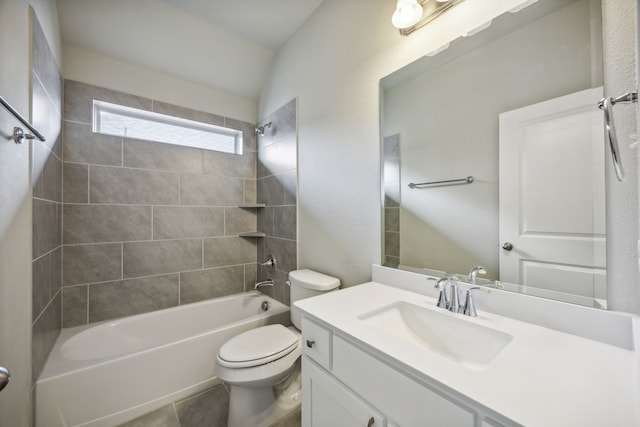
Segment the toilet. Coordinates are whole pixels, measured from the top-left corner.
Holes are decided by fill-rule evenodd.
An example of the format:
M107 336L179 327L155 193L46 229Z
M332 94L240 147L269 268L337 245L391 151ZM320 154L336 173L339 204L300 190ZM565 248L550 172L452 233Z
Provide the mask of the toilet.
M307 269L290 271L290 314L293 327L288 327L278 324L263 326L247 331L232 338L221 346L216 359L218 377L230 386L230 396L228 420L228 427L246 427L265 426L275 421L300 404L300 386L299 361L301 353L301 313L293 302L338 289L340 285L339 279Z

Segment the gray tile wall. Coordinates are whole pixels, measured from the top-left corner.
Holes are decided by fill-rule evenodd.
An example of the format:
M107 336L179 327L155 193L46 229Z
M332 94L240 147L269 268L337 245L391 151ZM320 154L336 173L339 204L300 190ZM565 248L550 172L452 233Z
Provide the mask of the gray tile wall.
M62 78L54 57L35 13L31 10L33 23L32 32L32 125L46 137L45 143L35 139L31 142L32 156L32 181L33 185L32 214L32 336L32 385L36 381L61 328L61 296L62 272L61 226L62 214L62 145L61 141L62 105Z
M397 134L384 138L383 155L384 171L383 178L385 195L384 200L384 258L383 262L385 266L392 267L398 267L400 259L400 160L400 136Z
M258 209L258 230L264 232L267 236L258 242L258 262L266 260L268 254L273 254L278 262L275 269L268 267L261 268L258 264L257 270L258 280L273 279L276 285L272 288L261 288L264 292L289 305L289 287L285 285L289 272L297 268L297 102L295 98L273 113L262 119L258 124L263 125L271 122L271 127L265 129L265 135L258 137L257 199L259 203L264 203L267 207Z
M62 302L63 326L68 327L150 311L244 291L256 282L257 238L238 237L239 233L257 230L257 215L255 211L238 208L241 204L256 202L256 141L253 124L189 109L73 81L65 81L63 159ZM91 122L92 99L101 100L242 130L244 144L242 156L131 139L93 134ZM47 219L59 211L43 208Z
M259 280L272 278L277 286L260 290L288 304L289 292L285 283L289 271L297 269L296 236L296 176L297 154L296 101L294 100L260 122L273 124L264 136L258 136L257 168L244 159L231 159L204 153L204 170L198 170L193 160L178 159L179 164L188 165L192 172L182 174L180 181L180 201L198 206L153 206L151 223L155 240L122 242L123 263L119 263L120 243L110 243L109 236L94 230L85 233L93 241L98 236L106 242L98 245L65 245L65 299L80 307L102 306L110 307L107 313L97 309L90 310L89 321L93 321L163 307L150 305L164 295L169 303L178 291L181 304L239 292ZM120 427L155 426L180 427L227 426L228 394L224 386L220 385L210 390L163 407L127 423ZM116 212L104 213L102 221L112 221L113 234L121 235L123 229L147 229L148 214L144 211ZM117 275L120 270L134 276L184 268L192 269L178 274L92 284L88 298L83 286L73 286L73 283ZM244 198L234 198L239 189L232 186L234 178L222 183L220 177L207 174L208 168L223 171L228 177L258 175L257 182L245 178ZM269 427L301 426L301 414L299 408ZM176 162L165 160L151 150L141 161L148 161L151 156L167 170L178 167ZM256 251L258 263L269 253L274 254L278 263L276 269L260 268L256 261ZM68 263L67 254L69 250L78 251L73 256L77 263L94 266L84 273ZM265 203L265 208L219 207L216 202L221 203ZM92 300L112 301L120 292L129 296L131 303L124 301L114 308L111 303L97 304ZM267 235L259 239L238 237L243 232L257 230ZM148 280L148 285L157 287L146 294L135 280ZM93 213L71 212L76 222L89 224L83 217ZM82 177L78 187L85 188L87 180L82 169L78 174L75 169L69 173ZM118 227L119 223L131 217L138 226ZM202 259L203 268L195 268L188 263ZM84 317L88 314L78 309L77 316ZM69 238L77 238L75 233L68 232ZM204 242L201 250L194 242Z

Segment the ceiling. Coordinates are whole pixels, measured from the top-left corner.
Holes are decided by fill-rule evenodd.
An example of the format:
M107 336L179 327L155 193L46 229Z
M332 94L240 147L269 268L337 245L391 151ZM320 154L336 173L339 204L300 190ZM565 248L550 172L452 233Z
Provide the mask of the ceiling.
M63 44L112 57L119 60L250 99L258 98L275 54L324 0L68 0L57 0L59 18Z

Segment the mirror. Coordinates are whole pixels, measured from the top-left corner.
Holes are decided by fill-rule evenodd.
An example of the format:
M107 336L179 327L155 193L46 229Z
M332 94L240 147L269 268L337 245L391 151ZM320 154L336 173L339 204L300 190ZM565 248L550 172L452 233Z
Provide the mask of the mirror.
M602 34L600 0L541 0L519 12L507 13L495 19L488 28L472 36L459 38L438 55L424 57L381 80L382 174L384 194L383 213L383 265L440 275L446 272L459 274L466 280L469 269L480 264L487 270L480 281L510 290L606 309L604 162L605 141L601 115L596 104L602 96Z

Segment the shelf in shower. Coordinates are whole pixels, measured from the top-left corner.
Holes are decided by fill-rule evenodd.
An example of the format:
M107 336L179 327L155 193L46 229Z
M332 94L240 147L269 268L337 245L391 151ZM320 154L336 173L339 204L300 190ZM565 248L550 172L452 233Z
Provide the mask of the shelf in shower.
M266 237L266 235L264 232L260 232L256 231L257 232L247 232L239 233L238 237Z

